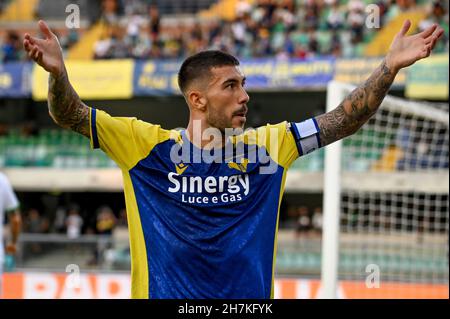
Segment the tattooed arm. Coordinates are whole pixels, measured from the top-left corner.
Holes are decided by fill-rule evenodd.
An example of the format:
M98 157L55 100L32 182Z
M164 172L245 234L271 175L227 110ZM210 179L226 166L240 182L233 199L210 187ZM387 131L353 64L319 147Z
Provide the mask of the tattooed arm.
M89 113L89 109L81 100L69 82L67 73L65 70L58 75L54 75L51 73L49 77L49 84L48 103L50 116L52 117L57 124L64 128L68 128L89 138L90 138Z
M411 65L417 61L429 56L437 41L443 35L443 30L434 25L420 33L410 36L405 36L411 24L408 19L404 24L401 31L397 34L392 43L388 54L381 64L372 74L365 83L354 90L341 102L337 108L316 118L320 129L320 135L322 147L353 134L377 111L387 93L397 74L400 69Z
M39 39L26 34L24 38L24 47L27 52L29 57L50 73L49 78L49 84L48 103L50 115L59 126L68 128L87 137L90 137L89 120L89 109L81 100L69 82L68 75L64 63L62 51L56 35L52 33L47 25L44 21L39 21L39 26L42 33L46 39Z
M316 118L320 129L320 134L321 144L325 146L355 133L377 110L388 91L397 73L396 71L388 67L385 59L364 84L353 91L345 98L337 108Z

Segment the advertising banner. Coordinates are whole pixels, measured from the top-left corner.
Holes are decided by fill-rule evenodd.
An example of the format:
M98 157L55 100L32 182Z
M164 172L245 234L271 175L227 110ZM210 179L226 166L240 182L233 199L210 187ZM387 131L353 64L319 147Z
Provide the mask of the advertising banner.
M156 62L148 61L150 62L136 61L134 66L133 83L133 96L164 96L177 94L181 94L178 87L177 76L181 62L176 61L170 62Z
M279 61L272 59L249 59L241 61L241 68L246 78L246 89L255 91L262 90L266 91L279 90L323 89L333 78L335 60L331 58L322 58L320 59L294 60ZM135 65L133 80L133 96L162 96L167 95L180 94L177 81L177 77L182 61L163 62L159 61L141 62L137 61Z
M93 100L100 99L126 99L131 98L133 93L132 86L133 60L98 60L96 61L67 61L66 66L71 84L79 95L81 99ZM35 65L33 69L32 80L33 78L32 95L33 99L38 100L46 100L48 93L48 73L40 67Z
M3 298L10 299L125 299L130 298L130 276L126 274L82 274L38 273L28 272L26 273L7 273L3 275ZM368 286L366 282L352 281L340 281L337 293L338 298L353 298L384 299L397 298L406 299L410 298L419 299L433 298L434 299L449 298L448 284L407 283L394 282L381 282L379 286ZM274 299L314 299L321 296L320 280L277 278L274 284Z
M427 59L419 61L408 69L408 74L406 83L405 94L407 97L417 99L424 99L443 100L448 99L449 93L448 89L449 81L449 58L448 54L440 54L442 55L431 56Z
M31 82L29 76L31 72L32 65L28 63L9 63L4 65L0 64L0 97L5 98L24 98L30 96L31 88Z
M336 67L335 71L334 80L345 83L356 85L360 85L364 83L381 63L383 59L379 58L352 58L350 59L338 59L336 62ZM402 69L397 75L393 84L393 87L402 88L405 84L407 69Z

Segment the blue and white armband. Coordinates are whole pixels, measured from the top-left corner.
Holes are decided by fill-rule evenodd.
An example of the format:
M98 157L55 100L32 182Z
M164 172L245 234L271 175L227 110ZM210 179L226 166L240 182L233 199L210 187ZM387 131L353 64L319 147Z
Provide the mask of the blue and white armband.
M299 156L302 156L308 154L321 147L320 136L319 137L320 130L316 120L314 118L298 123L292 122L290 126L293 135L298 149Z

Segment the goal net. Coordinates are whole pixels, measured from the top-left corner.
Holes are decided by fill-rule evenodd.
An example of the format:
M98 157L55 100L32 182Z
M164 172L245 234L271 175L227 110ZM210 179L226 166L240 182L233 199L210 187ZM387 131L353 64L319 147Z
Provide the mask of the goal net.
M335 232L338 239L334 245L338 252L334 259L323 255L323 262L335 261L335 287L326 282L334 279L323 275L328 266L322 265L322 285L337 289L337 297L342 293L347 298L448 298L449 206L449 151L448 147L449 129L448 104L437 104L410 101L395 97L387 96L376 114L354 135L343 140L337 145L338 151L331 149L327 156L338 155L341 159L337 178L325 178L325 209L330 193L338 191L339 196L334 207L339 211L334 217L325 210L323 253L332 255L333 237L327 236L325 232ZM335 106L355 87L334 82L328 88L329 104ZM334 168L324 167L329 170Z

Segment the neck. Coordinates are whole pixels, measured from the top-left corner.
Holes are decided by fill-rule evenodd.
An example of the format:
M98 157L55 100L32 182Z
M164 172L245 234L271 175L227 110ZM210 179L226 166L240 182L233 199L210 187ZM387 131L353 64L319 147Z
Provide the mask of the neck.
M188 126L186 130L186 135L189 141L194 145L199 148L205 148L209 149L221 147L225 146L225 139L223 133L218 129L210 125L206 120L195 119L190 119ZM218 133L220 132L220 136L217 134L213 135L208 132L203 133L209 129L212 129L211 132Z

